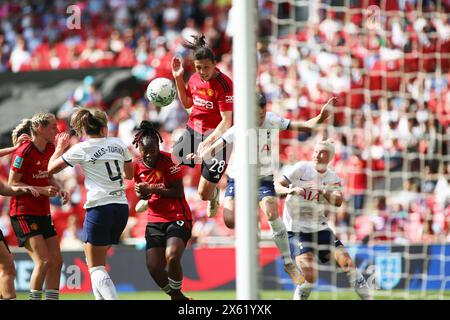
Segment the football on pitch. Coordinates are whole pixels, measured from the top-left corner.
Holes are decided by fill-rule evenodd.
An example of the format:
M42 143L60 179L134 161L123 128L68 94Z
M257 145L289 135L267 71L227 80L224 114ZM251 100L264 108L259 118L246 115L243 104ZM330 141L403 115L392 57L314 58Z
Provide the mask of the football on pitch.
M150 102L155 105L159 107L164 107L169 105L174 99L176 95L176 89L172 81L166 78L160 77L156 78L150 82L147 88L146 95Z

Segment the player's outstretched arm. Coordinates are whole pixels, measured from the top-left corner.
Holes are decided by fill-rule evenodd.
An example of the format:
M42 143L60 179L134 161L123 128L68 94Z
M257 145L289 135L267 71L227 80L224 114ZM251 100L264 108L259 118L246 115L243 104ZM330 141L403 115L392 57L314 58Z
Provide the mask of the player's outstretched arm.
M4 196L14 196L18 195L27 194L25 193L31 194L35 197L37 197L40 195L38 190L34 187L28 186L10 186L0 181L0 194Z
M30 136L26 134L22 134L18 139L16 144L15 146L2 149L0 149L0 157L10 154L18 149L21 144L25 142L30 140Z
M298 187L292 187L292 186L288 180L284 177L284 176L277 179L274 184L275 190L277 194L281 195L285 195L287 194L304 196L305 192L306 191L302 188Z
M328 190L326 187L319 192L323 195L327 202L334 206L339 207L342 205L343 199L343 195L341 191L339 190ZM338 185L333 185L333 187L340 187L340 185L336 184Z
M57 173L67 167L68 165L61 157L65 150L66 150L70 143L70 135L67 133L61 133L56 136L57 142L55 151L51 157L48 164L48 171L49 175L52 175Z
M187 91L183 76L184 76L184 68L183 68L181 59L175 56L172 60L171 64L173 77L174 77L177 90L177 93L180 100L185 108L191 108L193 104L193 102L192 98L187 95Z
M231 111L222 111L220 112L222 119L221 121L215 129L203 142L199 144L198 149L198 154L203 154L206 149L210 149L208 148L216 141L232 126L233 116L233 112Z
M129 180L133 180L134 176L134 167L131 161L129 162L125 162L124 165L124 175L125 179Z
M193 162L199 164L205 161L209 160L214 157L213 156L214 154L218 154L219 152L223 150L226 145L226 141L224 139L220 138L219 138L211 145L205 149L200 153L199 154L191 153L186 156L186 159L190 161L195 161Z
M331 113L331 109L337 97L333 97L328 100L328 101L322 108L320 114L315 117L310 119L306 121L292 121L290 124L289 129L291 130L309 132L313 129L318 125L322 123L329 117Z

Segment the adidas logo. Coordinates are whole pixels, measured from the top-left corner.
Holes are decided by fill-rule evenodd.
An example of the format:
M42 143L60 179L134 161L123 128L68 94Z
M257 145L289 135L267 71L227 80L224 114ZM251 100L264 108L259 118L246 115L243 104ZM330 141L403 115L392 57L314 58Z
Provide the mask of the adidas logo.
M217 175L213 177L216 179L220 178L220 175L218 173Z
M36 165L40 165L41 163L39 160L36 164Z

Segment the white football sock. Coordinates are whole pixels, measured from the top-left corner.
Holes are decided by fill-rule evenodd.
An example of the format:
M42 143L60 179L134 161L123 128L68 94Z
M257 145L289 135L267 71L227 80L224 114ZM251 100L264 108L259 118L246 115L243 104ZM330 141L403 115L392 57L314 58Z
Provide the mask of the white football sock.
M362 300L373 300L373 298L370 292L370 290L364 277L358 269L354 268L352 268L346 274L350 283L351 287L355 289L356 292Z
M268 222L270 227L272 231L272 237L282 256L284 261L284 264L293 263L290 253L290 251L288 239L288 235L284 224L279 217L276 219Z
M96 289L103 299L108 300L118 300L117 293L114 284L106 270L104 266L98 266L89 269L91 277L91 281L93 289L95 296L95 291ZM97 300L97 295L96 298Z
M314 287L314 284L310 283L305 280L305 282L301 285L296 287L296 289L294 295L293 300L307 300L309 297L311 292Z

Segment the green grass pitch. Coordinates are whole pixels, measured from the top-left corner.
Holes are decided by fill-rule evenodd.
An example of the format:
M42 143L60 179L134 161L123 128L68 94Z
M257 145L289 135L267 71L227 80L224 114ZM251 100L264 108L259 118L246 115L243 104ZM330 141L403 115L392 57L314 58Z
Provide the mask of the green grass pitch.
M443 299L450 300L450 291L405 291L395 290L393 291L377 291L375 294L375 299L386 300L413 300L418 299L422 300L431 299ZM235 291L192 291L185 294L196 300L234 300L236 296ZM350 291L330 292L323 292L313 291L309 300L358 300L356 293ZM119 293L120 300L169 300L168 296L161 292L146 291L148 292ZM263 291L261 295L261 300L292 300L292 292L288 291ZM84 294L61 294L60 300L94 300L93 294ZM17 300L28 300L28 293L18 293Z

